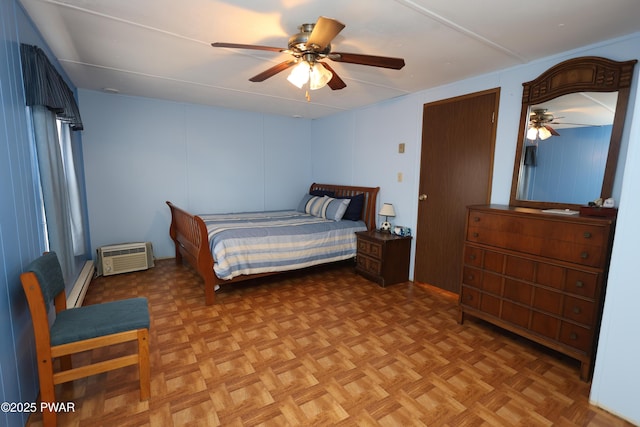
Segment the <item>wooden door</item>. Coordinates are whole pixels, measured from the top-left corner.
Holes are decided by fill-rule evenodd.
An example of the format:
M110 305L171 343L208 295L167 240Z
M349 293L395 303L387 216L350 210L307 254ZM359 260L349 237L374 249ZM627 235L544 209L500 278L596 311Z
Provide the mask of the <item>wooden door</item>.
M490 203L490 195L497 116L500 88L490 90L424 105L420 179L414 281L430 284L455 293L459 293L466 205Z

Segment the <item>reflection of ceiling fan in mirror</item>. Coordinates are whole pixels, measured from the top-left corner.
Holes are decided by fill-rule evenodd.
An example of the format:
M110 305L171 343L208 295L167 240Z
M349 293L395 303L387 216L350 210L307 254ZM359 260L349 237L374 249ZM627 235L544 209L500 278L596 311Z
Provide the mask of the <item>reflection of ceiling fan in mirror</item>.
M560 136L559 132L555 129L561 128L594 126L598 126L597 124L577 123L562 121L558 119L564 119L565 116L557 117L546 108L536 106L532 108L529 117L529 128L527 132L527 139L532 140L540 139L541 140L545 140L553 136ZM567 112L572 116L576 115L577 110L574 108L572 109L562 109L563 112ZM597 122L598 119L594 119L593 117L586 117Z
M346 25L330 18L319 17L315 24L304 24L299 27L300 32L290 37L287 48L217 42L211 44L214 47L236 48L271 51L291 54L293 58L278 64L249 79L253 82L261 82L285 70L295 66L288 78L290 82L300 88L309 82L309 89L314 90L328 85L332 90L338 90L347 86L344 82L326 62L321 62L322 59L327 58L333 61L400 70L405 64L404 59L398 58L338 52L332 52L330 43Z
M600 126L612 123L615 106L616 94L597 94L604 100L597 100L585 93L579 93L578 96L565 95L542 105L532 105L529 114L529 127L527 131L527 139L534 141L538 139L543 141L553 136L561 136L557 129L591 126ZM556 116L549 111L550 106L555 111L561 112L562 116ZM585 99L593 102L585 107ZM581 104L575 100L583 100ZM612 101L614 107L609 107Z
M547 112L547 109L535 109L530 113L529 120L529 128L527 132L527 139L536 141L536 139L545 140L552 136L559 136L559 133L553 129L550 125L556 119L552 114Z

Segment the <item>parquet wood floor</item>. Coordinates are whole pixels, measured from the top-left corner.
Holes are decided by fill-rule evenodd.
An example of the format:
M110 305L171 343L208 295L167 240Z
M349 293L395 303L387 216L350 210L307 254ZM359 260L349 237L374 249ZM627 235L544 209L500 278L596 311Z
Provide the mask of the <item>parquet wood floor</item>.
M75 381L58 389L59 400L76 402L76 412L59 414L60 426L298 426L321 425L354 426L621 426L629 424L588 404L589 384L579 380L578 363L486 324L470 320L458 326L455 298L431 288L408 283L382 288L356 275L351 264L277 276L221 288L214 306L205 306L201 281L189 267L176 266L173 260L161 260L149 271L97 278L91 284L84 303L89 304L135 296L147 296L150 305L151 399L140 403L136 369L132 367ZM78 357L98 359L104 355L96 351ZM37 415L31 425L41 425Z

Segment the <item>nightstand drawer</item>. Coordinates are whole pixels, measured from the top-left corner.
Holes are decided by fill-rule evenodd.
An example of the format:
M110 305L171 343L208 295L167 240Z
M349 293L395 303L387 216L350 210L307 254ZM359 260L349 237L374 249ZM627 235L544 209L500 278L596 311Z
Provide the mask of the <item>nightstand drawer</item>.
M358 249L357 247L358 254L362 254L376 258L380 259L382 256L382 244L365 240L359 239L358 242Z
M377 275L381 274L382 270L382 263L378 260L366 256L360 255L357 258L357 267L363 270Z

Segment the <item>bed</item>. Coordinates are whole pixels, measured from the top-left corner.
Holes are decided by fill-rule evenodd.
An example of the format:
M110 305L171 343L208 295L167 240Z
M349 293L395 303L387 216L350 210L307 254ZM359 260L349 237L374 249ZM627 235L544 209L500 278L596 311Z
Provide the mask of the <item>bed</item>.
M204 281L205 301L208 306L215 302L215 291L218 286L327 263L353 258L356 252L355 231L375 229L377 195L380 187L363 187L313 183L309 189L309 193L295 210L263 213L211 214L194 215L167 201L171 214L170 236L174 243L176 264L185 262L194 268ZM300 234L295 237L296 243L300 249L295 257L287 255L281 247L292 244L286 236L289 230L302 228L302 223L309 228L310 239L317 243L318 249L323 255L307 252L308 244ZM344 212L344 219L337 221L330 220L335 213L334 207L339 205L336 200L350 199L350 203L342 202L348 211ZM244 250L248 248L258 253L240 253L240 247ZM249 257L258 258L258 262L249 260ZM332 199L329 205L327 197Z

